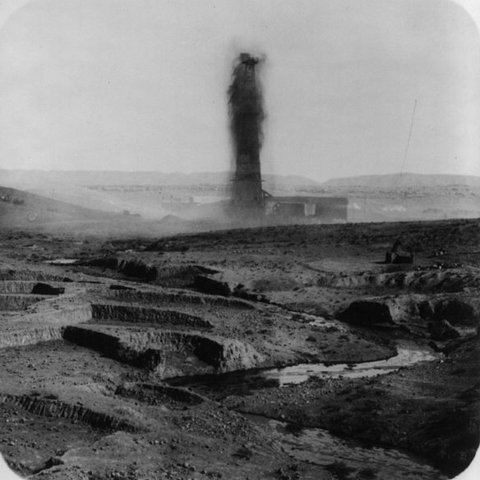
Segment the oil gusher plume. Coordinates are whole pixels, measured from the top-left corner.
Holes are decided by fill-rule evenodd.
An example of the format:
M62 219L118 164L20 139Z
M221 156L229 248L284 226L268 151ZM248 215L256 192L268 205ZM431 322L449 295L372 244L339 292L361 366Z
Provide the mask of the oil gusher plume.
M233 70L231 85L228 90L230 125L236 168L233 180L232 193L232 206L237 213L261 215L264 211L264 202L262 186L260 163L260 152L262 140L262 123L264 119L263 98L260 84L256 76L256 70L261 66L261 60L243 52L238 58Z

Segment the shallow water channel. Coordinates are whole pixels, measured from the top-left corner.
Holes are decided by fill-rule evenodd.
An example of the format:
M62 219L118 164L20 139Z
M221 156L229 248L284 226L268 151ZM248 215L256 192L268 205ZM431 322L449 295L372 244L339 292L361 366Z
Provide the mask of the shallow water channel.
M266 388L281 387L287 385L303 383L310 378L356 378L369 377L384 374L422 362L438 359L440 354L433 352L430 348L418 345L412 342L397 342L397 355L382 360L352 364L342 363L334 363L300 364L282 368L273 368L232 372L223 374L211 374L188 377L179 377L166 380L172 385L188 387L201 392L210 397L220 399L230 395L238 395L247 394L255 390Z
M375 361L352 364L338 363L340 364L327 364L323 363L315 364L301 364L285 368L265 370L264 374L266 379L273 379L278 381L279 386L302 383L312 377L323 378L355 378L370 377L387 373L425 361L431 361L440 357L428 348L419 346L411 342L400 342L397 346L397 355L391 357L387 359Z
M245 415L257 424L267 425L273 429L284 451L296 459L326 466L337 462L338 468L352 471L354 476L338 478L378 479L393 480L399 479L424 480L438 480L447 478L422 458L396 449L368 446L359 442L342 439L331 434L325 430L317 428L303 428L257 415ZM186 386L218 400L230 395L247 395L257 389L280 387L291 384L300 384L312 377L323 378L354 378L369 377L383 374L422 362L438 359L439 355L429 349L410 342L398 342L396 356L383 360L353 364L303 364L282 368L236 372L219 375L208 375L170 379L169 384Z

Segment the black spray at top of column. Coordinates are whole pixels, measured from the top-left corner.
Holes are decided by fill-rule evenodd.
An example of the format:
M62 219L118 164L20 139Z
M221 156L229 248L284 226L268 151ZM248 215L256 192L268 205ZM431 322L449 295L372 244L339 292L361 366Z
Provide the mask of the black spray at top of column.
M238 58L232 74L232 80L228 91L231 134L235 149L239 153L258 155L258 150L260 149L262 141L262 123L264 119L263 97L260 84L256 76L256 70L259 66L259 59L252 56L246 53L242 53Z
M232 200L234 204L241 209L253 209L261 210L263 206L263 199L260 162L260 152L262 141L262 123L265 117L264 111L262 90L256 74L261 64L261 60L243 52L238 58L233 69L232 79L228 92L231 137L234 150L235 165L236 169L233 184Z

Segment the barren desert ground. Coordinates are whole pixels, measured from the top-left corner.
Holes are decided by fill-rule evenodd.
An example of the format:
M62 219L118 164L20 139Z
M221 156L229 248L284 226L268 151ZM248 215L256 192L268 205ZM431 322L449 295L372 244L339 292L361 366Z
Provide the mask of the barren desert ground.
M224 479L435 479L451 477L466 469L478 447L480 427L479 329L480 313L480 221L475 219L422 222L267 226L165 236L163 232L129 219L137 229L135 234L105 229L100 236L78 224L51 232L34 223L0 232L0 449L10 466L24 477L73 480ZM385 263L385 255L399 238L404 251L414 251L414 263L402 264Z

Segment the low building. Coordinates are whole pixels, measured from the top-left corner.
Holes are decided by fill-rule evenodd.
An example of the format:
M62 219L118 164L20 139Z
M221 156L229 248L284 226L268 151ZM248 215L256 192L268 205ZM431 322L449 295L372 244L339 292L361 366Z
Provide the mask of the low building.
M283 218L308 218L326 223L347 222L348 199L345 197L323 197L301 196L273 196L266 194L264 198L266 215L277 216Z

